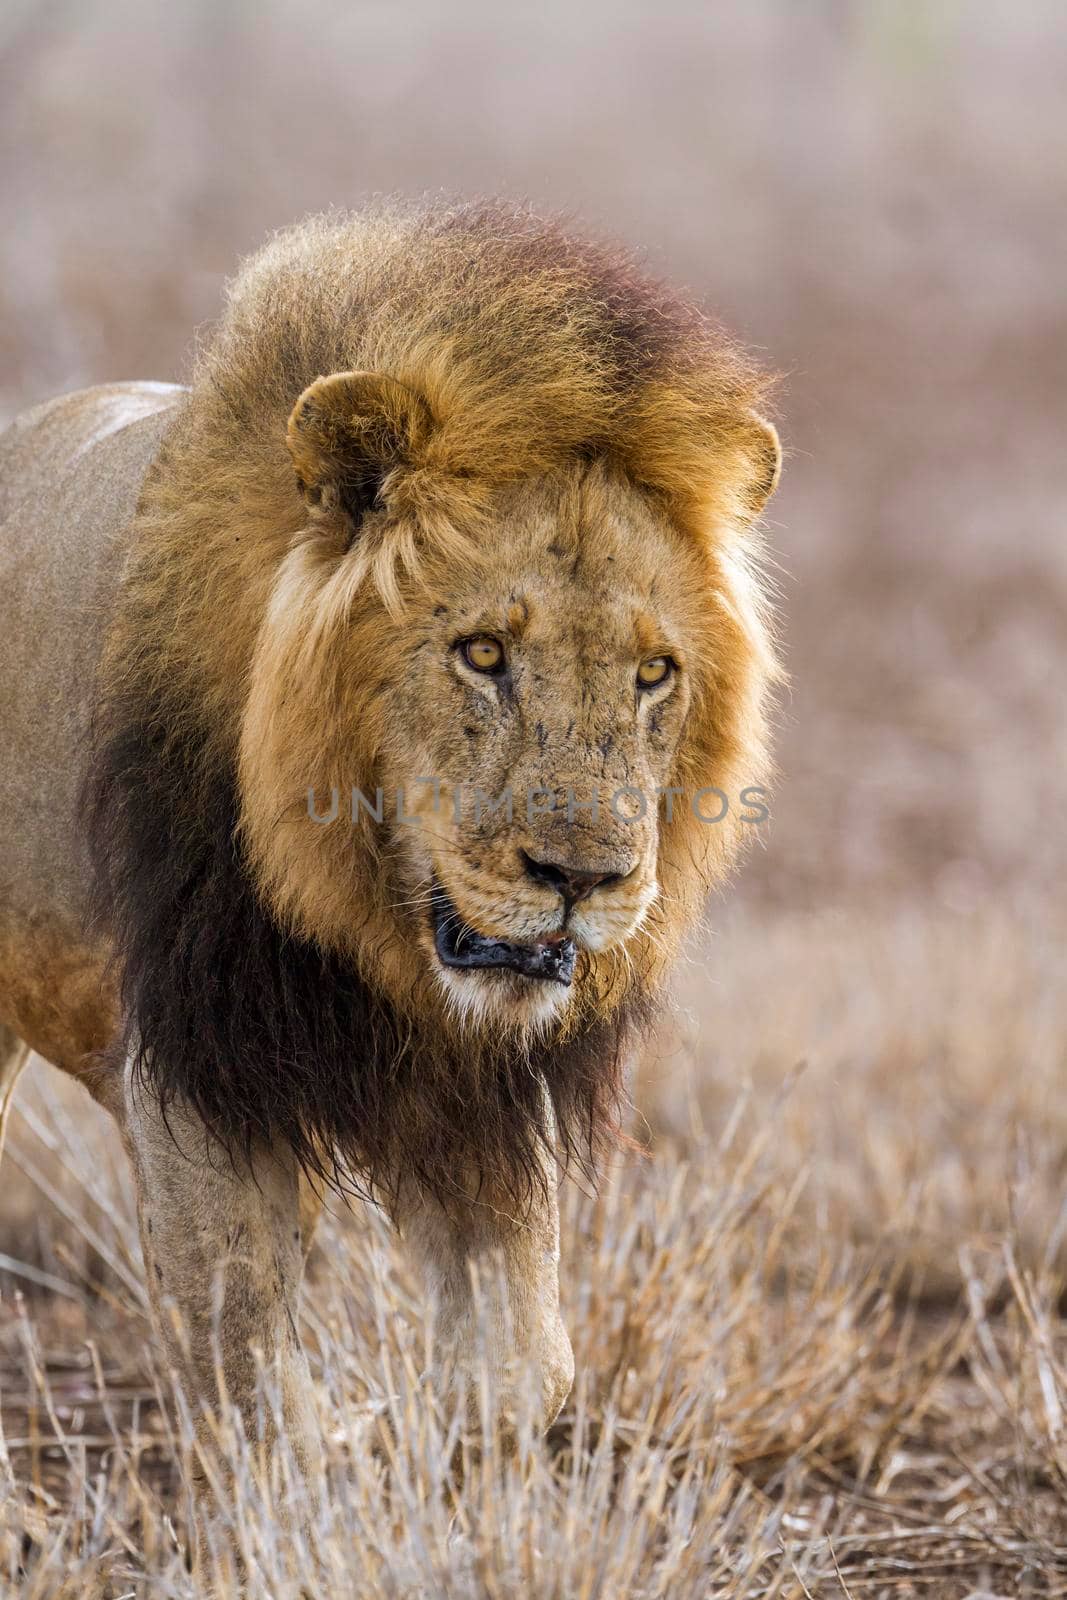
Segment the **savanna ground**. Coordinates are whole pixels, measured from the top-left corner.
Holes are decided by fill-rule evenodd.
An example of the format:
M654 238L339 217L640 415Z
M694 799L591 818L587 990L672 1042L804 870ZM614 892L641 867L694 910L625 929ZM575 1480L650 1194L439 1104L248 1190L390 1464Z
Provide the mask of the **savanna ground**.
M10 223L0 240L0 411L100 378L175 375L236 254L302 211L378 189L507 189L559 204L653 249L653 263L695 284L787 373L782 418L792 457L772 516L793 688L781 707L776 817L679 977L679 1009L637 1072L633 1129L647 1150L614 1167L596 1197L566 1188L563 1291L579 1369L575 1392L546 1442L523 1433L518 1461L469 1463L462 1490L448 1489L452 1442L425 1378L433 1315L377 1216L333 1208L312 1255L303 1322L331 1432L332 1497L319 1516L316 1594L405 1597L1003 1596L1067 1594L1067 992L1063 983L1066 745L1061 709L1067 608L1064 260L1067 170L1061 158L1067 31L1052 4L756 4L723 12L543 7L536 14L321 6L299 32L284 7L116 4L11 6L0 27L0 171ZM195 1596L184 1562L188 1429L154 1360L143 1304L129 1180L114 1136L84 1101L36 1062L21 1090L0 1182L0 1395L13 1481L0 1512L0 1596ZM242 1463L235 1528L261 1595L295 1597L310 1562L279 1524L286 1462L272 1459L265 1499L239 1440L220 1440Z

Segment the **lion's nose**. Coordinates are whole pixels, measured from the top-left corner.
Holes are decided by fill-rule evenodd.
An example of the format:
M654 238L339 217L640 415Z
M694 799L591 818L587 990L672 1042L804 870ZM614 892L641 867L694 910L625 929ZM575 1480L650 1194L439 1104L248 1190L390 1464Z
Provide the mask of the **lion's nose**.
M555 889L570 906L590 896L596 888L622 881L624 874L619 872L590 871L561 863L536 859L522 849L520 853L527 874L535 881Z

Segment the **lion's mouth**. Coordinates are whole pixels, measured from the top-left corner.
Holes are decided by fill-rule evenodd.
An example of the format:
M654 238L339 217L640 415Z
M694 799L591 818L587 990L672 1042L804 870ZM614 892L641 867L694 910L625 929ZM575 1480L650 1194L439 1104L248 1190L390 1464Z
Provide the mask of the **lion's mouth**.
M530 944L522 944L481 935L466 925L440 883L435 883L431 896L431 907L436 953L444 966L455 969L506 969L526 978L557 982L569 987L574 975L577 951L574 941L562 934L549 935Z

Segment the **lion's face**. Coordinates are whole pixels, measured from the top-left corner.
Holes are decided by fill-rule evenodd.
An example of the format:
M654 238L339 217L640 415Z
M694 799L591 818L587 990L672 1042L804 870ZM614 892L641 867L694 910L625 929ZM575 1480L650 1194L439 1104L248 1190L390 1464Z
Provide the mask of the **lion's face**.
M383 772L387 792L403 791L408 822L390 819L390 852L402 902L416 909L416 938L428 966L454 1009L464 1013L504 1012L527 1021L552 1016L569 1002L576 957L627 945L657 896L658 791L668 786L690 699L688 669L695 643L681 575L680 539L636 492L598 467L528 484L499 496L484 556L417 601L388 698Z
M699 787L758 781L760 703L767 666L742 562L669 514L665 500L603 457L569 462L496 483L434 463L434 424L418 395L382 375L342 374L313 384L294 409L289 442L308 512L275 573L251 668L241 736L242 834L261 891L284 922L318 944L347 951L401 1009L441 1021L540 1028L583 1001L600 1013L663 970L703 895L732 856L731 830L696 825L687 804Z

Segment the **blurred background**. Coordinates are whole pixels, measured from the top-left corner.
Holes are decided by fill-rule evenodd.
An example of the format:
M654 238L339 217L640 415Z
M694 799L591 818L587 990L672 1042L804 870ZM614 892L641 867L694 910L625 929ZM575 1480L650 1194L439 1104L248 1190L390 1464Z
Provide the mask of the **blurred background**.
M781 781L774 824L739 893L808 906L858 895L924 895L960 913L1046 885L1066 864L1067 740L1060 711L1067 591L1067 395L1067 29L1055 0L810 0L749 0L743 5L544 4L506 8L476 3L206 0L6 0L0 12L0 182L7 221L0 237L0 420L60 390L126 377L180 378L197 328L217 313L224 278L270 231L318 208L355 205L373 192L500 192L559 209L638 248L654 271L686 284L784 375L780 424L791 456L771 517L793 690L781 709Z

